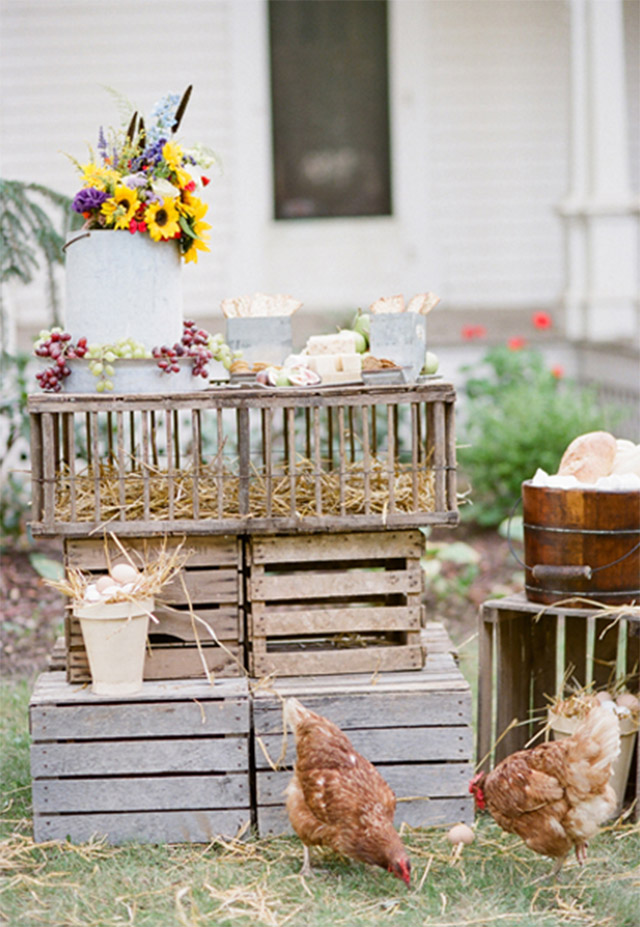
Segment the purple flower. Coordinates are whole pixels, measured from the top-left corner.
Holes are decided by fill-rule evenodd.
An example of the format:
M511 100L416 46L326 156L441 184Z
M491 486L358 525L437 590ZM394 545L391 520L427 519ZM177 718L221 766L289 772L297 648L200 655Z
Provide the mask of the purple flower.
M108 194L90 186L79 191L74 198L72 205L73 210L81 214L92 210L99 209L104 202L109 198Z

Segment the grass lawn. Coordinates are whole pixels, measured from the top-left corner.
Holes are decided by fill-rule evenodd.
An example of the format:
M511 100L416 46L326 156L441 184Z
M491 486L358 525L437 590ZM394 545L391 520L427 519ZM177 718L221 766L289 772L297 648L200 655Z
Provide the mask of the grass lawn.
M550 873L551 861L533 855L518 839L503 833L486 817L479 823L476 842L455 862L442 828L404 833L413 863L413 883L410 889L387 873L320 853L315 875L305 881L300 878L301 846L297 838L252 839L197 845L111 847L99 841L77 846L60 842L37 844L32 841L27 710L29 690L27 683L11 683L2 687L2 814L0 838L0 922L15 927L121 927L128 924L138 927L243 927L250 924L299 927L354 927L382 924L434 927L477 927L484 925L637 927L640 886L640 827L621 824L606 830L591 843L591 858L582 870L571 860L555 884L541 878Z

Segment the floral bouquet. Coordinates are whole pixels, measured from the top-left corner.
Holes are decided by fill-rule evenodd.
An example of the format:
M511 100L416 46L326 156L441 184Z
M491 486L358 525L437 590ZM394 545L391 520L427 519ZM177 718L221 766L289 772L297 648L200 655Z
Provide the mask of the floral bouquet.
M199 251L209 251L207 230L211 227L204 219L208 207L195 193L209 183L209 178L200 172L216 163L213 154L200 146L189 149L181 147L174 139L187 106L192 89L190 85L182 96L170 94L164 97L153 107L149 126L135 111L126 130L109 130L108 135L100 128L97 155L90 149L91 159L86 165L73 160L83 177L83 186L74 197L72 208L86 219L84 228L128 230L132 234L149 234L154 241L176 240L185 262L197 261ZM198 178L192 177L190 171L197 172Z

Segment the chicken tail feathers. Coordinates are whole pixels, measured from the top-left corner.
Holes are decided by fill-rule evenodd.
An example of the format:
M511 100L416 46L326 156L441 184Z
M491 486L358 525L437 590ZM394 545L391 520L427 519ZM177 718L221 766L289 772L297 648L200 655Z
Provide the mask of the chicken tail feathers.
M597 707L592 710L574 734L572 738L576 749L581 753L586 753L591 755L590 765L594 768L603 770L611 765L620 752L620 738L618 718L615 713L602 707Z
M284 701L283 710L283 718L285 732L288 727L295 733L300 722L310 715L309 711L295 698L289 697Z

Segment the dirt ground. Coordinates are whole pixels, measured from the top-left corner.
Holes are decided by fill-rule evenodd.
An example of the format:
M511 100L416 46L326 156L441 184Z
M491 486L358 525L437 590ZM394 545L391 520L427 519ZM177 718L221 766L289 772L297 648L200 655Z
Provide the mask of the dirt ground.
M28 550L16 549L0 552L0 608L2 616L2 636L0 642L0 674L2 678L32 679L47 668L47 660L57 637L63 633L64 597L47 585L31 564L30 554L36 551L56 560L62 560L62 545L55 541L41 541ZM469 585L462 584L463 568L453 563L443 564L442 574L445 590L437 595L428 585L425 598L428 615L444 621L454 642L458 644L474 632L479 604L491 596L520 590L523 576L508 549L507 542L494 531L477 532L465 526L454 529L436 529L431 536L429 544L448 543L462 541L473 547L479 555L478 573Z

